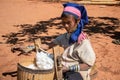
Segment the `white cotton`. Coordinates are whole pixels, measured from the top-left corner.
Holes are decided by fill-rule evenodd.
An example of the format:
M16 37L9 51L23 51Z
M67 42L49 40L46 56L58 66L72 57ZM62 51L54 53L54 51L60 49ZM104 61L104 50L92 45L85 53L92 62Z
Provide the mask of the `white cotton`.
M28 68L37 70L38 68L33 64L29 64L31 65L25 66Z
M41 51L42 52L37 52L36 55L36 63L37 67L41 70L46 70L54 68L53 67L54 62L53 61L50 57L49 58L47 54Z

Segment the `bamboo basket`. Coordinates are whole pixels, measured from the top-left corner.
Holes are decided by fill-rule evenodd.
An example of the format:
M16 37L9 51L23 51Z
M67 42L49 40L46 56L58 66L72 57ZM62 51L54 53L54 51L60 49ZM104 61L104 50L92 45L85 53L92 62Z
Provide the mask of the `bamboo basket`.
M27 58L29 59L25 58L22 57L23 60L20 60L19 64L18 62L18 71L17 80L55 80L53 79L58 80L62 80L62 69L61 66L59 65L57 65L57 57L60 52L59 50L59 46L55 46L57 47L53 47L52 50L54 57L54 68L49 70L35 70L24 67L34 63L35 59L33 58ZM33 43L35 43L36 51L37 53L38 50L42 50L40 46L41 45L41 41L42 40L38 39ZM60 67L61 69L57 70L59 69L56 67Z
M17 80L53 80L54 78L54 69L46 70L35 70L25 67L26 66L27 66L34 62L35 61L31 59L27 59L18 63L17 67L18 71L17 69L18 75L17 76Z

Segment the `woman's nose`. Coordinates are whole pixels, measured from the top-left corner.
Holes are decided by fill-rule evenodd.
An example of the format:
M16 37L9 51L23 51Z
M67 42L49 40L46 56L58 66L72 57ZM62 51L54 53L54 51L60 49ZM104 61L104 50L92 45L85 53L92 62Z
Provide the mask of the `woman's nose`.
M67 24L63 25L67 28L70 26Z

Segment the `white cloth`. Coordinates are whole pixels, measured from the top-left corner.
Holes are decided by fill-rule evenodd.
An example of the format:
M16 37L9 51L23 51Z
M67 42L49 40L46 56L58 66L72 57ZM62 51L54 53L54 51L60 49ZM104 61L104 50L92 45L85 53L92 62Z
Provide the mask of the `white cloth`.
M48 56L47 54L41 51L42 52L37 52L36 57L36 64L39 70L45 70L52 69L54 65L54 61L49 57Z
M34 65L36 64L31 64L25 67L27 67L27 68L35 70L38 70L38 67Z

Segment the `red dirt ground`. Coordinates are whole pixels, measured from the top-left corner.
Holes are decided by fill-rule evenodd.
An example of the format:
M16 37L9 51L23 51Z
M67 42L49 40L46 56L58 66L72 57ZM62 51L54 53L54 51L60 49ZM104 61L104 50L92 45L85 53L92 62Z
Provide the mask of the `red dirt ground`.
M28 44L32 44L34 38L41 37L43 44L45 40L46 41L48 42L58 35L63 33L66 31L61 27L60 26L58 17L60 16L63 8L61 3L42 2L38 0L10 0L0 0L0 80L16 80L16 77L11 77L11 75L4 75L2 74L8 72L13 72L17 70L17 64L19 59L24 58L29 58L33 56L35 52L33 52L27 56L26 55L22 55L18 56L19 52L20 51L14 52L16 53L11 52L11 48L15 46L24 46ZM120 80L120 45L119 45L112 43L112 41L119 38L120 40L120 10L120 6L116 6L96 5L85 5L87 10L90 22L90 24L86 26L84 30L88 33L91 40L91 42L95 51L97 59L96 60L96 68L98 72L98 74L95 80ZM38 27L42 28L39 31ZM53 18L52 19L52 20L49 19ZM55 27L58 26L60 27Z

